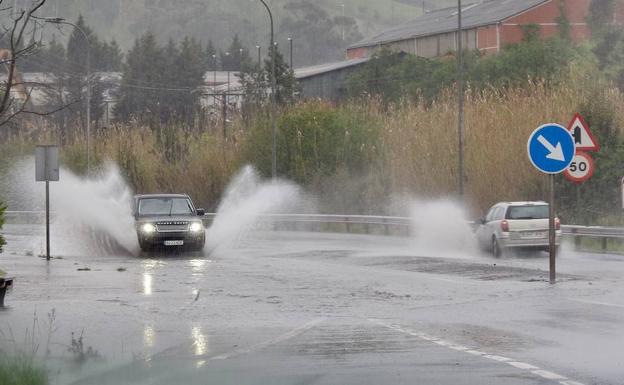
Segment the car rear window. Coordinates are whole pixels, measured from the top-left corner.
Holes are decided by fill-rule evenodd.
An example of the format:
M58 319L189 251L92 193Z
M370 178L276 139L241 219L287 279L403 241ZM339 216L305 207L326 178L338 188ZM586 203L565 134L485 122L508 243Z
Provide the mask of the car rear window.
M526 205L524 206L510 206L507 211L506 215L506 219L511 219L515 220L524 219L530 220L531 219L545 219L549 217L549 205Z

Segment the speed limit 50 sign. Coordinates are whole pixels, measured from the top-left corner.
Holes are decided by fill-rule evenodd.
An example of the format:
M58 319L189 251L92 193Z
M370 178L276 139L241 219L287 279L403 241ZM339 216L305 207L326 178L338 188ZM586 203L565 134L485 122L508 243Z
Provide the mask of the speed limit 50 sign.
M564 171L564 176L569 180L575 183L582 183L586 181L592 177L594 170L594 164L593 160L590 155L586 153L581 151L577 151L572 160L569 167Z

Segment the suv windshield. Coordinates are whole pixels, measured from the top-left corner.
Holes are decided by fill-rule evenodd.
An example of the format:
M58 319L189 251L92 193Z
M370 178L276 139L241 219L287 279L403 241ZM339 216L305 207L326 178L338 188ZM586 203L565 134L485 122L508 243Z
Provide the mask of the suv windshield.
M150 198L140 199L139 202L138 212L139 216L152 215L190 215L194 213L190 201L185 198L170 198L164 197L162 198Z
M548 205L529 205L527 206L513 206L509 207L506 215L506 219L545 219L549 217L549 209Z

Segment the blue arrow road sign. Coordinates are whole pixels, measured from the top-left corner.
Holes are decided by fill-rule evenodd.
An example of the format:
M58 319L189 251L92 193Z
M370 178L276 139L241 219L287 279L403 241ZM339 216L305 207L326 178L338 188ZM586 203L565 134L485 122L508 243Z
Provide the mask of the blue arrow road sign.
M572 161L576 150L574 140L569 131L564 127L558 124L547 124L541 126L534 131L530 137L527 146L529 158L532 164L539 170L548 174L556 174L561 172L568 168Z

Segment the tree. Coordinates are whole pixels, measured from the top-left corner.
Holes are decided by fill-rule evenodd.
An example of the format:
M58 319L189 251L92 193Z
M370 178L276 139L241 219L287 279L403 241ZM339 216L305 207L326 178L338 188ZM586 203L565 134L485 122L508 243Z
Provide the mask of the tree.
M271 49L268 56L265 60L263 68L257 64L244 66L242 74L240 75L243 91L245 103L248 105L260 106L265 102L270 94L272 63L271 59L272 53ZM296 80L293 72L285 61L277 46L274 46L276 63L275 67L276 81L276 102L282 105L292 103L296 98L300 90L299 85Z
M613 23L613 16L616 4L614 0L593 0L590 5L588 20L588 24L592 33L593 52L598 60L599 67L603 70L607 77L618 85L620 89L624 89L624 29L620 26Z
M174 72L178 74L175 85L188 89L188 91L183 91L176 95L177 103L177 111L184 120L188 123L192 122L193 114L199 107L200 95L199 91L201 86L204 82L205 64L201 44L193 38L185 37L180 46L180 52L177 58L177 64Z
M270 88L270 83L267 72L264 69L261 64L257 63L247 67L239 76L241 83L243 94L243 103L242 107L243 111L243 115L247 118L255 111L259 110L262 105L266 102L268 93L267 92Z
M567 15L567 11L565 1L559 1L559 16L556 17L555 21L557 22L559 31L559 37L563 40L568 41L572 41L571 32L571 25Z
M224 71L233 71L237 72L241 70L241 65L245 65L251 62L249 52L242 44L237 34L233 38L233 39L227 51L220 53L221 59L221 69Z
M44 88L43 93L45 97L45 108L48 110L57 110L53 117L59 132L59 139L61 144L64 144L68 134L66 124L67 120L70 118L71 110L62 108L67 105L67 96L65 92L67 80L66 53L65 47L56 40L56 35L53 35L51 40L44 46L39 57L42 63L41 72L46 72L54 78L56 85L55 87L48 87Z
M0 47L7 47L0 49L0 60L6 71L6 80L0 84L0 126L10 123L18 116L22 114L49 115L55 111L37 111L33 109L30 102L33 85L26 85L22 80L18 70L18 63L22 63L23 59L32 53L37 51L40 45L41 36L37 34L37 29L33 27L36 19L35 13L45 4L46 0L37 0L25 9L15 10L10 7L3 7L0 11L0 15L3 11L7 17L3 17L0 22L3 31L0 35Z
M99 71L110 72L115 72L120 71L122 67L123 55L117 42L113 39L110 43L104 42L98 44L95 51L95 55L96 62L94 67Z
M417 98L422 96L429 100L436 96L441 88L454 81L456 70L446 62L383 50L372 58L369 62L357 69L347 80L347 91L350 96L355 97L370 95L381 96L384 100L397 102L403 98Z
M289 2L284 6L287 16L283 18L277 34L281 36L280 40L284 40L289 37L294 38L297 55L297 63L304 64L315 64L344 58L344 49L350 44L362 38L356 22L353 18L340 16L331 17L324 9L315 2L299 0ZM341 35L344 28L344 41Z
M170 38L164 49L164 58L163 67L164 71L161 75L160 84L165 88L174 88L182 77L178 68L177 67L179 62L180 52L176 43ZM178 92L174 91L160 90L159 93L159 98L162 102L160 105L160 117L161 121L168 121L172 120L178 107ZM174 96L170 97L172 92Z
M120 90L121 95L115 111L121 119L127 120L133 117L152 123L179 121L191 123L200 105L200 100L205 71L205 54L200 43L195 38L185 37L178 46L171 38L164 48L158 45L154 35L149 32L135 41L133 48L128 52L124 66Z
M299 91L299 86L294 76L294 72L290 68L286 62L278 47L274 45L271 49L268 57L265 61L265 70L268 75L268 79L270 80L271 68L271 57L273 54L273 50L275 50L275 65L276 87L276 102L281 105L292 103Z
M382 51L348 77L347 82L347 89L350 96L357 97L364 95L379 95L386 101L397 102L403 99L413 99L423 97L430 101L434 99L442 89L453 84L457 78L457 69L456 62L447 58L433 59L426 59L407 54ZM498 55L483 55L478 52L464 52L465 78L473 88L523 86L529 79L551 81L559 79L577 53L574 47L569 41L556 37L547 40L527 39L521 43L505 46Z
M212 71L216 71L218 68L218 66L216 54L217 52L212 41L213 40L209 40L206 46L205 52L206 68L207 70Z
M148 32L142 36L136 39L132 49L128 52L124 66L120 90L120 98L115 110L117 115L124 120L128 120L132 117L145 118L153 123L155 119L160 120L161 107L160 100L162 89L162 76L166 69L164 65L166 58L161 47L157 43L153 33Z
M590 4L588 17L587 18L587 22L592 32L592 37L600 39L604 33L607 33L613 26L612 22L615 11L615 0L592 0Z
M94 72L100 59L96 56L98 52L99 41L89 26L87 26L82 15L80 15L75 23L77 28L73 27L73 29L68 40L66 54L67 58L66 63L66 78L64 81L71 101L80 101L79 107L76 112L85 127L86 122L87 88L87 81L92 81L86 77ZM87 70L87 51L91 55L90 68ZM99 118L91 114L91 119L96 120ZM89 69L90 73L86 73Z

